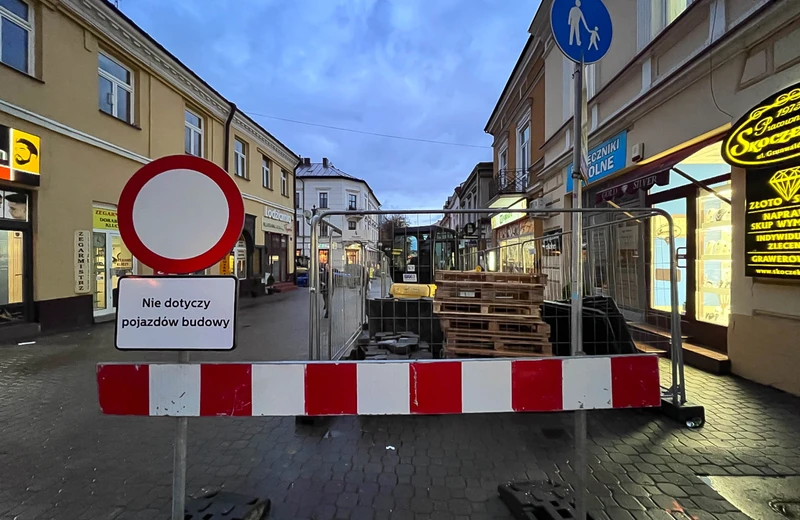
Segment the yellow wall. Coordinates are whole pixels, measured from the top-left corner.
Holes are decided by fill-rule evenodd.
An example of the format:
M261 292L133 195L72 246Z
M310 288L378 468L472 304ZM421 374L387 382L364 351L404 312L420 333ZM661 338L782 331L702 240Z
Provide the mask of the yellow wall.
M94 203L116 205L123 186L133 173L150 159L184 152L184 110L188 107L204 118L204 156L220 166L224 165L224 118L185 96L147 64L139 61L114 45L111 40L60 6L54 9L36 1L36 64L34 78L0 65L0 98L16 110L31 112L16 118L0 104L0 123L41 137L41 186L33 193L34 265L34 297L36 301L77 296L74 292L73 243L75 230L92 228L92 207ZM296 162L283 159L249 132L237 133L248 142L251 181L236 180L245 197L246 212L256 216L255 244L263 245L265 237L260 227L266 205L252 199L265 200L285 207L287 212L293 213L294 185L291 178L286 198L280 195L280 166L291 174ZM101 112L98 103L98 53L102 49L135 72L134 122L129 124ZM261 187L260 151L272 158L275 191ZM293 267L294 245L291 241L286 252L291 273ZM66 134L83 132L90 137L71 137ZM40 125L52 125L63 130L49 129ZM103 146L117 148L117 152L104 150ZM231 171L233 165L231 140ZM140 266L140 272L150 271Z

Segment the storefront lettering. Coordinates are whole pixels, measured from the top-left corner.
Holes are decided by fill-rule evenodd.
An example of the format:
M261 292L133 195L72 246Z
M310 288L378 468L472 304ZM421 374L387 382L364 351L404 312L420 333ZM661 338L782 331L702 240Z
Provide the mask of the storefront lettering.
M74 248L75 255L74 270L74 279L75 283L74 292L78 294L90 293L91 289L89 279L90 275L89 270L89 240L90 232L86 230L75 231Z
M746 259L745 276L800 279L800 270L796 269L800 261L800 203L798 192L800 188L800 167L781 170L748 170L746 178L746 192L747 206L745 214L746 231L745 242L745 251Z
M786 89L768 98L749 112L734 125L723 143L722 152L725 161L734 166L754 168L768 166L776 166L800 157L800 113L800 83Z
M626 161L627 131L624 131L619 134L591 149L588 154L588 183L590 184L599 180L625 167ZM566 189L568 193L572 191L572 165L569 165L567 173Z
M93 208L93 229L114 230L118 229L117 212L115 210L100 208Z

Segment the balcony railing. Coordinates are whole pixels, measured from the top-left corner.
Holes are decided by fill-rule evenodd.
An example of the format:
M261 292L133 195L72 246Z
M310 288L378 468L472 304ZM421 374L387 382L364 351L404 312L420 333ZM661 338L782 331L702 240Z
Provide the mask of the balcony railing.
M520 194L525 193L528 187L529 178L527 170L518 169L516 170L508 169L497 170L496 175L491 179L490 184L489 195L490 199L502 194Z

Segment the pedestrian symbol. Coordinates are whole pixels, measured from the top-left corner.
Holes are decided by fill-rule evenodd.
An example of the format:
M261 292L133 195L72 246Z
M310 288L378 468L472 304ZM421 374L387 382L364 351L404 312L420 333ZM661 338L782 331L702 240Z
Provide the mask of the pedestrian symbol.
M611 43L613 32L610 14L601 0L553 0L551 11L551 25L555 41L564 54L571 60L576 62L593 63L600 60L608 51Z

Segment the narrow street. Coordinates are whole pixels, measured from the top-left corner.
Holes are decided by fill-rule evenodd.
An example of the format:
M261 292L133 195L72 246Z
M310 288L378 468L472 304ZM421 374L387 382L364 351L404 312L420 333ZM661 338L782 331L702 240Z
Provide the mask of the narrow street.
M551 479L570 482L573 478L571 437L572 423L570 414L506 414L408 417L351 417L329 420L315 426L297 426L292 418L200 418L189 420L189 493L213 487L272 498L274 506L271 518L295 519L368 518L467 519L512 518L497 496L496 485L510 479ZM94 372L97 361L170 360L170 355L117 352L113 347L113 325L103 325L87 330L39 339L35 345L0 347L0 465L6 469L0 482L0 517L19 520L46 519L62 520L157 519L169 516L173 426L172 419L102 416L98 410ZM715 377L687 368L690 398L706 406L708 423L702 429L690 431L656 413L636 410L591 412L590 421L591 508L595 519L747 519L694 475L790 475L800 473L800 399L734 377ZM194 359L242 361L304 359L307 339L307 290L295 290L241 309L239 345L235 352L197 354Z

